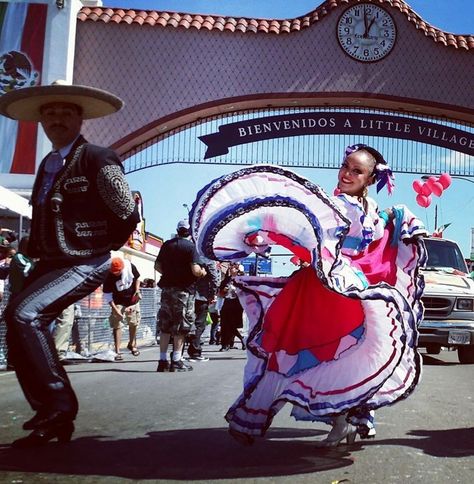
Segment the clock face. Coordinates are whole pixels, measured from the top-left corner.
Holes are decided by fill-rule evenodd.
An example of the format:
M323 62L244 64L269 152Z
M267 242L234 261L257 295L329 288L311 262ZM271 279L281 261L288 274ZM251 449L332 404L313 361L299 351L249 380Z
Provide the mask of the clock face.
M395 44L396 36L396 29L395 24L390 14L385 10L377 5L366 3L362 3L353 6L344 11L338 21L337 28L337 34L339 42L342 48L349 56L358 61L365 62L372 62L380 60L387 56Z

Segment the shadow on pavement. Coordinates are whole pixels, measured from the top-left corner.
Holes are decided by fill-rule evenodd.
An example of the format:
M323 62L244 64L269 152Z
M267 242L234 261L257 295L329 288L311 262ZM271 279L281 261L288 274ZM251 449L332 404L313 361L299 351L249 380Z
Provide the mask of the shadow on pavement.
M251 447L242 447L231 439L225 429L203 429L150 432L146 437L108 441L106 436L83 437L66 444L51 443L43 447L30 450L16 450L0 445L0 471L65 474L70 478L76 476L112 476L133 479L156 479L201 480L247 478L283 476L312 473L351 466L353 462L346 446L322 453L315 447L313 438L319 436L323 432L295 429L283 429L275 428L268 432L267 438L259 440Z
M450 361L451 362L444 361L440 359L439 359L435 356L424 354L422 354L423 363L424 365L433 366L455 366L459 365L459 363Z
M431 456L440 457L456 458L474 456L474 427L469 428L464 428L441 430L415 430L408 433L409 436L423 437L419 439L408 438L406 439L390 439L371 441L366 441L369 446L372 443L378 445L382 445L403 446L416 448Z

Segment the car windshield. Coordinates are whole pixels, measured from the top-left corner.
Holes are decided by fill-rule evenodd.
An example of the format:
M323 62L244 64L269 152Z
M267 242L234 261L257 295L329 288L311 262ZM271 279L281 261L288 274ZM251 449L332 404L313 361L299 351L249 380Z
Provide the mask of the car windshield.
M456 243L440 239L441 240L425 239L425 244L427 249L428 257L426 269L449 268L458 270L467 273L467 268L462 254Z

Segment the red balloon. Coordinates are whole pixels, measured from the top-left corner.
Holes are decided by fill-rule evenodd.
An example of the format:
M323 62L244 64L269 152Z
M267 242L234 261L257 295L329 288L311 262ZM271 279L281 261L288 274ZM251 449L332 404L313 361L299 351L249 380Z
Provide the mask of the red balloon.
M416 201L418 205L424 208L427 208L431 203L431 197L420 194L416 196Z
M422 194L422 189L423 183L419 180L415 180L412 185L414 190L417 194Z
M438 180L436 176L430 176L426 182L426 186L427 185L431 188L434 183Z
M421 189L421 193L422 195L427 196L431 195L432 192L431 185L428 184L428 182L424 183L423 182Z
M434 196L440 197L442 194L444 190L444 189L441 183L439 182L434 182L431 186L432 192Z
M444 189L448 188L451 184L452 180L450 174L448 173L444 173L439 177L438 181L443 187Z

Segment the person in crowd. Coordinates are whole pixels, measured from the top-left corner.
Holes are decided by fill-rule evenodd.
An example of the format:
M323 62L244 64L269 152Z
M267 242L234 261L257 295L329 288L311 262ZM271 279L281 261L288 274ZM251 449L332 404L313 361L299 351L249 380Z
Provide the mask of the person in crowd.
M212 321L210 333L209 345L220 345L221 341L220 313L225 298L221 296L220 286L217 294L215 303L209 305L209 314ZM226 274L229 264L226 262L222 262L218 261L216 262L219 275L219 280L221 283Z
M29 236L23 236L18 245L18 250L11 260L9 274L9 289L11 298L20 292L21 292L25 284L26 279L33 269L35 262L29 255L28 247L29 241Z
M11 229L2 227L1 229L0 227L0 248L3 247L10 247L13 242L17 241L17 234Z
M104 301L110 305L111 309L109 320L110 325L113 331L114 344L116 354L115 361L122 361L123 359L120 348L121 342L123 321L126 320L129 330L129 341L126 348L136 357L140 354L136 344L136 339L137 329L141 321L140 302L140 274L135 265L128 260L118 257L114 257L111 261L110 271L105 280L103 285Z
M182 357L185 339L194 327L195 315L195 282L207 274L206 270L200 265L200 260L194 244L190 239L190 226L188 220L183 220L177 223L177 236L165 242L162 246L155 262L155 269L162 275L159 282L161 290L161 302L158 317L158 323L160 331L160 358L157 369L158 372L181 372L193 370L192 366L183 362ZM171 337L173 337L173 349L171 365L168 361L167 354L168 347Z
M248 349L243 391L225 415L231 436L244 445L252 444L256 436L264 436L277 412L287 403L293 405L292 415L299 420L322 421L332 424L332 430L319 446L336 446L345 440L352 442L358 433L362 439L375 435L372 410L396 403L408 397L417 385L421 375L421 358L417 351L417 326L423 315L422 303L423 277L419 268L427 261L422 237L426 232L422 224L406 207L398 205L379 212L374 200L368 197L368 186L393 188L391 172L381 153L369 146L358 144L347 147L339 173L337 195L330 197L317 185L294 172L274 165L253 166L215 180L199 193L190 217L196 221L193 234L203 255L220 259L238 260L252 252L262 254L273 244L280 244L310 266L301 268L290 277L234 277L234 284L249 321Z
M141 287L146 288L154 288L156 287L156 283L153 279L149 278L145 278L141 283Z
M209 343L211 345L220 345L220 310L218 304L221 308L222 298L216 295L216 299L214 303L210 304L208 309L210 317L212 321L210 332L210 336Z
M26 430L33 430L29 435L14 441L13 446L19 448L37 447L55 439L67 443L71 438L78 409L78 401L69 379L60 361L48 326L67 307L91 293L101 285L109 270L111 250L118 250L126 241L140 219L118 156L112 150L88 143L81 133L82 121L115 113L123 106L122 100L107 91L87 86L71 85L59 80L51 85L27 87L10 91L0 97L0 114L13 119L40 123L53 148L39 166L32 191L32 216L28 255L38 259L23 288L9 303L5 311L8 350L22 389L35 415L22 426Z
M1 247L0 256L0 303L3 299L5 290L9 285L10 267L12 259L17 252L15 248L10 246Z
M209 311L209 307L216 302L216 297L220 282L220 274L218 270L216 262L211 260L200 263L207 273L205 277L200 278L196 283L195 302L195 333L190 335L190 341L187 351L191 361L208 361L208 358L202 356L202 352L201 337L205 329L207 317Z
M221 349L218 351L227 351L234 347L235 336L240 340L242 349L246 349L244 339L239 330L243 325L243 309L239 301L234 283L235 277L243 274L243 267L238 263L230 263L228 269L220 287L220 294L223 298L223 304L220 313L221 337Z
M81 354L85 353L88 354L89 350L86 344L85 345L82 339L81 340L80 322L83 315L81 305L79 301L74 304L74 321L72 331L72 342L75 353Z
M67 352L69 348L69 343L71 336L75 318L75 309L74 311L75 304L73 303L63 310L54 322L53 335L54 342L58 355L60 361L64 363L67 358Z

